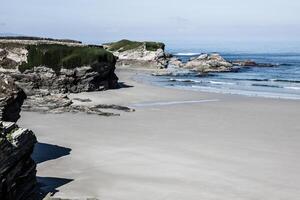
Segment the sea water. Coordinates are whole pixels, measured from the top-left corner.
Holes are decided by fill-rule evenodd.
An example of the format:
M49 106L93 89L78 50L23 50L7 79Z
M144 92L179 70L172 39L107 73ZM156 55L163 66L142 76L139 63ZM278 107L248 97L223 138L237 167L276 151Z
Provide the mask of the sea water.
M260 63L269 63L274 64L274 67L256 67L242 68L239 72L219 73L211 73L207 76L201 77L197 72L184 71L168 76L155 77L152 81L160 85L171 87L194 90L223 93L238 94L250 96L256 96L289 99L300 99L300 53L226 53L220 53L225 59L230 61L239 60L251 60ZM192 57L196 57L201 54L198 52L186 52L173 50L173 55L186 62Z

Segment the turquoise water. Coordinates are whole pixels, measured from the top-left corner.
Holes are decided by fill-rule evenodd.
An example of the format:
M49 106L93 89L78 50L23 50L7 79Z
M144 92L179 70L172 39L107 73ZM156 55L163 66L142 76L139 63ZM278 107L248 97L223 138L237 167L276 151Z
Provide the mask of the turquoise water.
M259 63L271 63L275 65L275 67L255 67L243 69L236 73L212 73L206 77L201 77L196 73L179 73L175 75L159 77L155 78L154 82L161 85L186 89L212 92L238 94L252 96L258 96L275 98L294 99L300 99L300 53L269 53L271 54L261 53L257 54L253 53L220 53L226 60L252 60ZM200 55L199 53L195 52L174 51L173 54L185 62L192 57Z

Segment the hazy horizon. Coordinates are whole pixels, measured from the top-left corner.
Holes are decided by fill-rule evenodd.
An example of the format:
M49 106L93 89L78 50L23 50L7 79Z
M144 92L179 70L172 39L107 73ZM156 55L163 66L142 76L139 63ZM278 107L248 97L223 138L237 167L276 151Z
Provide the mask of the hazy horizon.
M74 1L68 0L63 1L53 0L38 1L34 0L23 1L19 0L2 2L3 10L0 14L0 33L11 33L25 35L58 38L67 38L80 40L86 43L100 43L127 38L133 40L152 40L165 42L171 48L196 48L213 49L217 51L224 49L235 49L239 51L250 51L256 49L263 51L277 51L273 49L283 48L287 52L300 52L299 46L300 42L300 16L299 12L300 2L295 0L286 1L278 0L268 0L262 1L256 0L248 1L228 0L224 1L220 0L205 1L189 0L176 2L168 0L162 1L154 0L150 1L132 0L127 2L120 0L100 1L92 0L88 2L81 0Z

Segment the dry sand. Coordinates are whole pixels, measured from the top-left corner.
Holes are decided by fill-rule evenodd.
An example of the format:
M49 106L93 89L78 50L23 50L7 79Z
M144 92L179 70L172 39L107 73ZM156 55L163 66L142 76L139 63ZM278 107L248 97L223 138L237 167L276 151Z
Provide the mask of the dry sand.
M41 143L34 156L39 161L38 170L39 181L45 184L44 189L50 191L56 187L55 197L72 198L83 198L92 197L104 200L218 200L300 200L300 101L270 99L205 93L163 88L136 82L131 79L137 72L119 71L118 75L123 82L134 87L102 92L75 95L71 97L91 98L94 103L112 103L136 107L136 112L130 113L121 113L121 117L104 117L82 114L61 114L57 115L23 112L19 125L33 129Z

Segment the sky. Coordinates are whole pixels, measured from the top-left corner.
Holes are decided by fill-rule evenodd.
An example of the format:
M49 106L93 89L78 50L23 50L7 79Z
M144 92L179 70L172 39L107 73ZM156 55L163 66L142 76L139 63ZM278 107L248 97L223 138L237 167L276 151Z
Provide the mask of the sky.
M0 21L0 33L10 33L34 36L77 39L89 43L99 43L118 40L125 38L135 40L158 40L177 47L188 46L192 48L198 45L215 46L234 44L270 44L279 43L292 44L300 41L300 0L186 0L180 1L176 0L25 0L3 0L1 4Z

